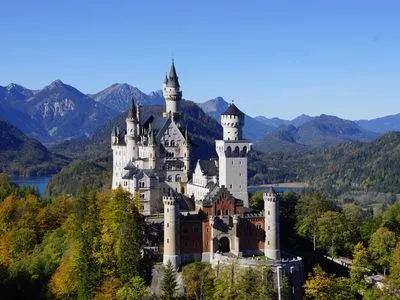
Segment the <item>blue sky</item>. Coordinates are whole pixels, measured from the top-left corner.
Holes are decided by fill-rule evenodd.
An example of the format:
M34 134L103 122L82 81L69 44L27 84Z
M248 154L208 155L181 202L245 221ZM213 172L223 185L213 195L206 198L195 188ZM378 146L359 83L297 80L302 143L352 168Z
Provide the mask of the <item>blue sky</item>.
M169 70L173 53L185 98L201 102L220 96L229 101L233 99L241 109L252 116L259 115L270 117L292 118L302 113L317 115L324 113L351 119L371 118L400 112L400 1L315 0L269 1L117 1L53 1L14 1L2 1L0 24L0 86L15 82L32 89L39 89L58 78L86 93L96 92L116 82L127 82L146 92L160 89L164 73Z

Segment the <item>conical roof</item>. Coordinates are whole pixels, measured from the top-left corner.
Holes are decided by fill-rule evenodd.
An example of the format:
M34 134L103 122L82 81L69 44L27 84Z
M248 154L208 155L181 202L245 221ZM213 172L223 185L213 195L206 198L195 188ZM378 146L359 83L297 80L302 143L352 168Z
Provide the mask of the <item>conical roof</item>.
M233 103L231 104L230 104L226 111L223 113L222 114L222 115L226 115L243 116L244 115L243 112L241 112Z
M167 83L168 87L173 87L178 88L180 87L177 74L176 71L174 63L174 61L172 61L171 69L170 69L168 81Z
M134 102L134 98L132 95L131 101L131 105L129 109L127 118L130 119L136 119L137 114L136 113L136 107Z

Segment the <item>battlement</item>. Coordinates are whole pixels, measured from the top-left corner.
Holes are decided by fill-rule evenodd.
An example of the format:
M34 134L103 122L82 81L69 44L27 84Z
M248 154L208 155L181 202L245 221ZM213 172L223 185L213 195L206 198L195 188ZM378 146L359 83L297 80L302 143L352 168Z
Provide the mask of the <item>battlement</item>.
M175 205L176 203L176 201L175 197L171 196L163 196L163 201L164 205Z

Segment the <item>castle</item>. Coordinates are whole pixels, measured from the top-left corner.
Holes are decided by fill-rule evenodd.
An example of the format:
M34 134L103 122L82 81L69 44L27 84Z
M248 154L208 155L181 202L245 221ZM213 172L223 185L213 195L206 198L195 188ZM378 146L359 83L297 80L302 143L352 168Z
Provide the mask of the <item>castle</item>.
M193 261L207 261L214 265L226 262L230 257L241 258L264 255L268 258L268 262L260 262L269 264L279 272L279 268L288 274L296 270L295 274L303 274L301 258L290 259L285 263L281 256L279 228L279 194L272 189L263 193L264 210L260 211L249 208L247 185L247 158L252 145L249 141L243 138L244 114L232 103L221 116L221 124L223 128L223 139L214 141L218 159L197 160L193 173L190 170L191 148L187 130L182 126L183 114L180 110L182 95L174 63L172 65L169 74L164 81L163 90L166 106L162 116L150 116L142 118L139 107L132 102L126 121L126 131L121 131L115 126L111 138L113 154L113 171L112 188L121 187L140 197L144 207L143 214L148 215L159 212L164 212L164 234L163 261L165 265L170 261L175 268L179 268L182 264ZM244 259L240 262L244 265L256 263ZM297 280L297 287L302 285L301 275Z

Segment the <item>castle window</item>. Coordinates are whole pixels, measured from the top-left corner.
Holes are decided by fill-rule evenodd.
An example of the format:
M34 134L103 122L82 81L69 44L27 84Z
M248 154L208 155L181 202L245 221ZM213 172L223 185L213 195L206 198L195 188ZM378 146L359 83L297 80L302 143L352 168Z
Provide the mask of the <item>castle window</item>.
M267 244L270 245L270 241L268 240Z
M169 223L167 223L167 228L169 228Z
M167 178L168 183L169 182L172 182L172 177L170 174Z
M171 147L174 147L175 145L175 141L173 139L170 144Z
M218 217L219 216L221 215L221 211L219 209L217 212Z
M167 239L167 243L169 243L169 239Z
M167 208L167 213L169 213L169 208Z
M268 230L270 230L270 226L268 226Z
M181 177L178 173L178 175L176 175L175 180L176 182L180 182L181 181Z
M225 215L228 215L228 209L225 210Z
M193 232L196 232L194 233L199 232L199 228L198 227L195 227L193 228Z
M232 189L232 184L230 184L230 189Z
M268 210L268 215L270 215L270 210Z
M168 147L169 145L169 141L167 139L165 142L165 146Z

